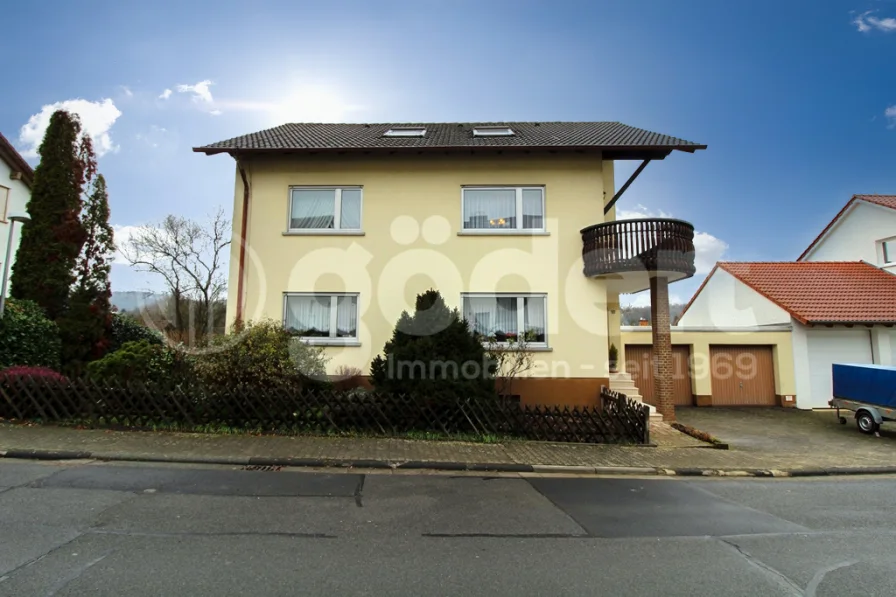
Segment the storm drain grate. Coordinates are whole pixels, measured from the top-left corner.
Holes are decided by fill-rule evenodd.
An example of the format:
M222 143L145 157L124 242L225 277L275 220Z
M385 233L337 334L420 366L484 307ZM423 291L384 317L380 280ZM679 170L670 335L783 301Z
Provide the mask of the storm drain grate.
M282 467L281 466L259 465L246 465L241 470L252 471L277 472L281 471Z

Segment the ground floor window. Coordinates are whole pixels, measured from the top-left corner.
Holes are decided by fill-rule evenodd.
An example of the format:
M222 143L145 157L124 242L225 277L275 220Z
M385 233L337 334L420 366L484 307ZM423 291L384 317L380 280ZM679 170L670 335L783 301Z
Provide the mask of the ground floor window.
M344 344L358 341L358 293L285 293L284 298L284 326L289 331L313 344Z
M462 309L464 318L468 321L473 332L483 337L483 341L492 341L500 343L515 342L521 338L529 345L535 347L547 347L546 324L546 294L466 293L462 295Z

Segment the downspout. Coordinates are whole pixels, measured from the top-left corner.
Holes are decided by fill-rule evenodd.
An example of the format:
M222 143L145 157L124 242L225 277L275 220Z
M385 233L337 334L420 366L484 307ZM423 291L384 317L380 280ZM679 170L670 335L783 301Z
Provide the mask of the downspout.
M239 157L235 156L238 168L243 184L243 197L241 221L240 244L239 252L236 312L235 321L241 323L243 318L243 303L245 259L247 236L247 229L248 211L250 196L250 188L245 168L240 161Z

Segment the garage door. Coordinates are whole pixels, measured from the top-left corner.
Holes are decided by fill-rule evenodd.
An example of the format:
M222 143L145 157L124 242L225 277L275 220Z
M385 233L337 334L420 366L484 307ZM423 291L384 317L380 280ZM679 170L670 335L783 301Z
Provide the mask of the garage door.
M773 406L777 404L775 392L774 364L771 346L710 346L710 353L712 396L712 405L717 406Z
M873 362L871 344L871 331L867 329L845 329L807 330L807 339L810 395L806 397L798 395L797 399L800 407L817 408L826 408L832 396L831 367L833 363L848 363L869 364Z
M652 360L653 356L652 345L625 345L626 372L631 374L634 382L645 402L655 406L653 370ZM673 346L673 399L675 405L693 405L693 400L689 363L690 351L690 346Z

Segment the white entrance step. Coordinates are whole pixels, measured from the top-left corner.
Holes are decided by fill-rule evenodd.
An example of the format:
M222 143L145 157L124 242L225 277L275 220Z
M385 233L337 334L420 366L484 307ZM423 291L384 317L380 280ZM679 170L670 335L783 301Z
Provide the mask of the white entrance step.
M610 389L618 392L624 394L631 399L643 403L643 399L630 374L622 372L618 372L609 374ZM663 421L663 416L655 410L657 409L653 405L647 404L651 413L649 417L650 422L659 422Z

